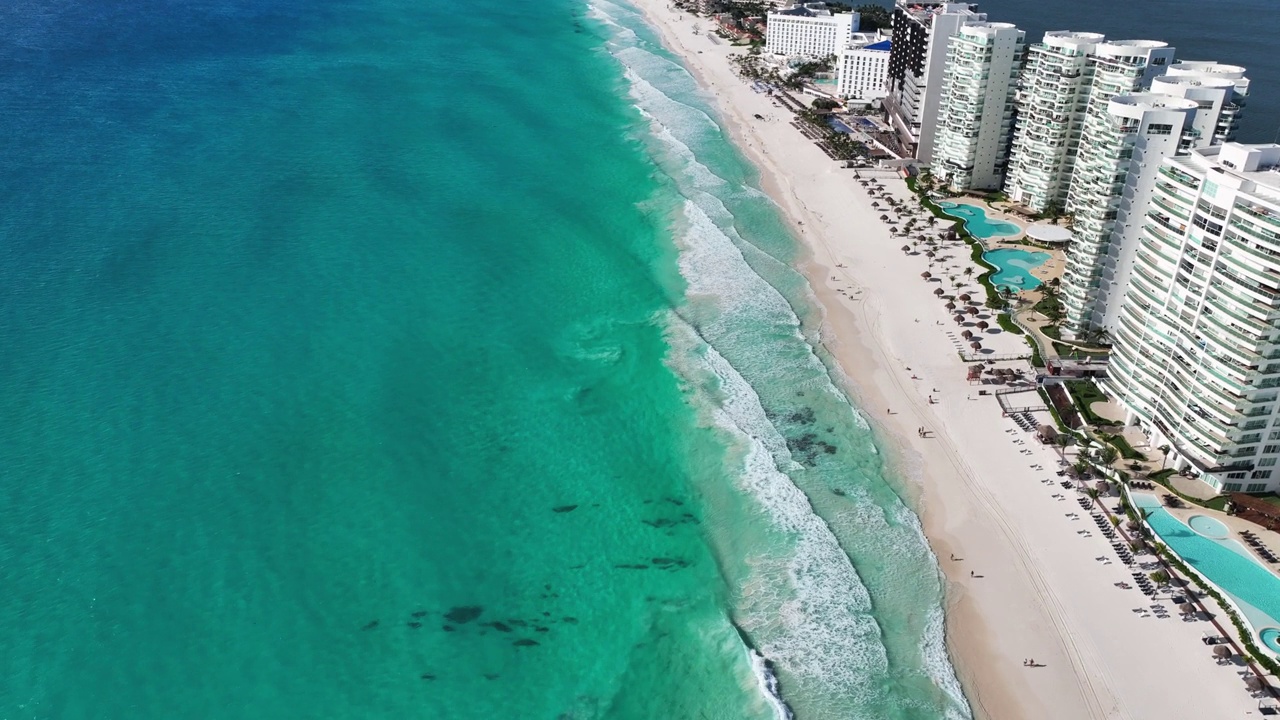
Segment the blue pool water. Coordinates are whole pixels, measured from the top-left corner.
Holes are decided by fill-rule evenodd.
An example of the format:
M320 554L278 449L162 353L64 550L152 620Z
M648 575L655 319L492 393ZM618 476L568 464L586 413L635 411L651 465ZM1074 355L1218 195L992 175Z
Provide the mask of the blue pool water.
M1201 535L1211 539L1220 540L1229 538L1229 533L1228 528L1224 524L1217 520L1207 516L1197 515L1189 518L1187 524L1195 531Z
M1269 649L1280 654L1280 629L1272 628L1268 628L1258 634L1263 644Z
M997 268L991 279L992 283L998 288L1006 288L1016 291L1035 289L1042 282L1032 274L1031 270L1041 265L1049 259L1050 255L1046 253L1016 249L1005 248L986 252L982 255L984 260Z
M1163 542L1188 564L1237 601L1255 628L1266 627L1273 630L1280 622L1280 578L1251 558L1237 541L1226 539L1211 539L1199 534L1164 510L1156 496L1142 493L1132 493L1133 505L1145 512L1147 522ZM1280 652L1277 646L1278 633L1273 632L1265 636L1259 632L1259 640ZM1208 521L1212 518L1196 516Z
M1017 235L1021 232L1021 228L1015 224L1003 221L987 219L985 209L973 205L944 201L937 204L947 214L964 221L965 227L972 235L984 239Z

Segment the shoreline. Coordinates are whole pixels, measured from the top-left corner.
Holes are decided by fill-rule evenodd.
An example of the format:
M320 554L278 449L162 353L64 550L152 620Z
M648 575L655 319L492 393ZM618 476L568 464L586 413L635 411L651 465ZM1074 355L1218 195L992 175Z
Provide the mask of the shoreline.
M1247 694L1185 640L1198 639L1201 626L1179 627L1136 619L1127 606L1146 599L1115 595L1112 579L1126 580L1122 565L1101 569L1093 556L1107 547L1097 542L1085 549L1068 516L1074 503L1059 504L1036 479L1059 455L1048 448L1020 449L1012 442L993 397L972 397L956 347L939 326L949 317L915 280L920 260L903 254L851 170L841 168L790 125L791 115L734 75L726 58L736 49L706 34L710 21L673 8L663 0L632 0L669 50L677 55L707 95L730 139L758 170L760 186L784 213L803 252L795 265L805 276L822 313L821 340L843 376L841 383L874 428L891 470L905 474L912 505L945 578L945 648L976 718L1088 718L1210 716L1253 710ZM892 171L862 170L912 207L917 201ZM1198 686L1195 698L1164 691L1149 679L1161 673L1174 689ZM1022 337L995 335L986 341L1026 349ZM930 430L928 438L909 439L910 425ZM1173 644L1159 659L1144 650ZM1027 656L1037 660L1034 671L1021 664Z

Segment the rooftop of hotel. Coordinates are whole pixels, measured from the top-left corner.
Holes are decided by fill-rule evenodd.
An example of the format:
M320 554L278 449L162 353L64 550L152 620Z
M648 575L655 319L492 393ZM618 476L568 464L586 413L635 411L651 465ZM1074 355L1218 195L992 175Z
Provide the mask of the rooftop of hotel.
M1273 143L1257 144L1230 143L1195 149L1191 154L1174 158L1168 161L1204 174L1214 172L1236 177L1253 184L1245 190L1280 204L1280 144Z
M781 15L801 17L829 17L833 15L828 8L822 3L797 3L783 7L770 13L772 15Z
M979 13L977 4L958 2L905 2L899 0L897 8L905 12L921 23L927 23L934 15L946 13L957 14L961 13L971 14L985 18L985 13Z

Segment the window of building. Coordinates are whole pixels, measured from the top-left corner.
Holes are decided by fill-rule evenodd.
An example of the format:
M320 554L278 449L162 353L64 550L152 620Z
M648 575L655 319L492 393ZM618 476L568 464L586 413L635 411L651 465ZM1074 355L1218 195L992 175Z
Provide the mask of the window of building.
M1241 489L1241 483L1226 483L1223 487L1224 491L1229 492L1239 492Z
M1260 492L1265 491L1267 487L1267 483L1251 483L1246 487L1246 492Z
M1261 433L1251 433L1241 437L1238 441L1241 444L1258 443L1261 439Z
M1265 479L1270 478L1273 471L1269 470L1262 471L1254 471L1250 476L1251 479Z
M1147 134L1152 135L1168 135L1172 134L1172 124L1153 123L1148 125Z
M1259 467L1270 467L1275 466L1280 459L1273 457L1268 458L1264 458L1260 459L1257 463Z

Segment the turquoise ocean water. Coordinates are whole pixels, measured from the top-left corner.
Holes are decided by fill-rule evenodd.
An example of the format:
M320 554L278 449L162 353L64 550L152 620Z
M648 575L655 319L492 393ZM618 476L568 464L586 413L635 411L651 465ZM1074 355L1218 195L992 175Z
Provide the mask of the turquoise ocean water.
M0 188L5 199L0 217L0 581L0 718L780 718L967 718L942 642L941 591L935 562L862 420L833 382L791 239L688 76L625 5L559 0L534 4L328 0L23 0L0 7Z

